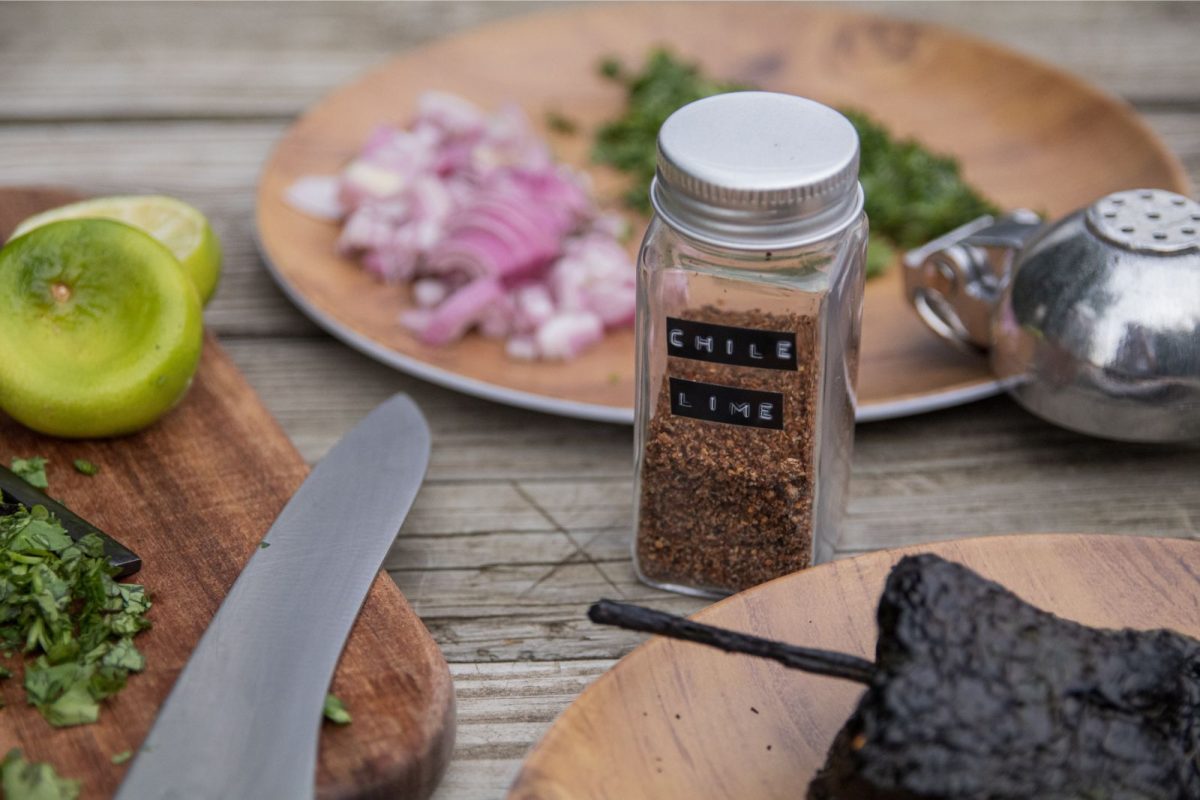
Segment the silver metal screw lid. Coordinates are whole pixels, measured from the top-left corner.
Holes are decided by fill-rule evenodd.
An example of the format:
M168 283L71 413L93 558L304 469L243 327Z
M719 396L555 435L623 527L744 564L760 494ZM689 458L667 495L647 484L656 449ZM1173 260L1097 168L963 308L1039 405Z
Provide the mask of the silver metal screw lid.
M1159 189L1141 189L1115 192L1095 202L1086 212L1087 223L1096 234L1111 243L1130 250L1167 254L1200 248L1200 204L1182 195Z
M662 220L686 236L712 245L741 250L779 250L800 246L829 236L853 223L862 211L863 195L858 181L859 143L855 129L843 115L815 101L782 93L736 92L695 101L669 116L659 132L657 172L651 187L651 201Z

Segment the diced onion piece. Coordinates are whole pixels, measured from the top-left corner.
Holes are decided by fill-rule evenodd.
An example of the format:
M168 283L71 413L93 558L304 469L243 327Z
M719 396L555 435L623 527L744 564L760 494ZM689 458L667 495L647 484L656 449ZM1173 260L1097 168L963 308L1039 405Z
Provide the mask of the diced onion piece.
M543 324L536 333L535 340L539 355L544 358L568 360L574 358L604 337L604 326L598 316L585 312L564 312L556 315Z
M431 345L443 345L459 339L467 330L479 320L488 305L500 299L505 294L498 280L490 278L480 278L459 289L433 310L432 315L420 333L421 341Z
M289 186L285 194L285 200L294 208L310 216L327 221L335 221L341 219L344 213L344 208L339 198L340 180L338 176L310 175L299 179Z

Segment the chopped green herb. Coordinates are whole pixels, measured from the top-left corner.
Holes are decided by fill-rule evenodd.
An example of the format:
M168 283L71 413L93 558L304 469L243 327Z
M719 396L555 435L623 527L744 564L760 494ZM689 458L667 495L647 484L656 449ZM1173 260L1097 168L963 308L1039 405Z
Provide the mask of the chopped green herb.
M45 468L48 462L46 458L34 456L29 458L13 458L11 462L11 470L32 485L41 489L48 489L48 481Z
M872 278L882 274L895 259L897 255L896 249L880 235L871 235L869 238L865 268L867 278Z
M872 230L903 250L916 247L983 214L996 213L997 209L962 179L958 163L952 158L931 152L915 140L894 138L883 126L860 111L842 110L859 132L861 152L860 177L866 198L866 210Z
M92 533L73 542L56 519L41 505L0 516L0 645L36 656L25 665L24 686L27 698L52 725L60 727L95 722L100 714L99 702L123 688L128 674L143 670L145 661L132 638L151 624L144 616L151 605L142 585L117 583L113 578L117 570L108 563L100 537Z
M8 668L4 667L0 667L0 679L7 679L12 677L13 673Z
M75 459L73 462L74 468L80 473L89 476L93 476L99 473L101 467L85 459Z
M669 115L682 106L699 99L721 93L747 88L736 84L713 81L703 76L697 66L681 61L664 49L653 49L640 73L630 75L618 60L610 58L600 64L600 74L623 85L627 92L627 106L624 114L601 127L597 132L592 157L596 162L612 166L633 176L635 183L623 198L628 206L644 213L650 213L648 189L656 168L656 142L659 129Z
M552 131L568 135L572 135L578 132L578 126L576 122L568 117L557 111L549 111L546 115L546 124Z
M125 750L115 754L111 758L111 762L115 765L123 764L130 760L133 754L131 750Z
M623 72L623 67L620 61L612 56L601 61L598 67L600 74L605 77L612 79L621 79Z
M860 111L843 110L859 133L861 145L860 179L864 188L866 209L871 228L867 265L868 277L881 274L900 251L915 247L983 214L996 212L995 207L963 180L956 160L933 153L913 139L894 139L885 128ZM669 115L685 104L716 94L752 87L705 78L696 65L682 61L665 49L652 49L640 73L629 73L617 59L606 59L599 67L600 74L625 86L628 98L624 115L599 128L592 153L593 160L632 175L633 184L623 199L629 207L644 213L650 212L649 187L656 169L656 141L659 128Z
M270 547L270 543L264 540L265 541L260 541L259 545L259 549L265 549Z
M323 711L324 717L335 724L342 725L347 725L352 721L352 717L340 699L331 693L328 693L325 699Z
M13 748L0 763L0 786L4 800L76 800L80 791L80 781L60 777L50 764L42 763L28 763L22 756L20 750Z

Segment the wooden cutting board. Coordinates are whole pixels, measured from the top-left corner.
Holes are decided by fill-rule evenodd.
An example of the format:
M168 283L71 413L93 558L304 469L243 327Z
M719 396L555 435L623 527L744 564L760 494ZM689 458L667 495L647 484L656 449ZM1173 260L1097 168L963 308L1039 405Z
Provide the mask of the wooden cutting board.
M209 335L195 383L181 405L152 428L130 437L101 441L58 440L34 434L0 414L0 461L33 454L48 457L50 494L137 552L145 566L132 580L145 584L155 603L149 615L155 626L135 640L147 658L147 671L130 679L127 689L104 703L98 724L64 729L53 729L25 700L19 676L0 684L5 707L0 714L0 753L18 745L32 761L49 761L63 776L83 780L83 798L108 797L115 791L128 765L112 765L112 755L139 747L174 680L234 580L279 511L307 475L307 465L214 338ZM385 797L427 798L443 771L453 746L455 713L452 680L438 648L393 581L383 572L376 579L344 651L332 687L354 716L350 726L323 725L317 779L320 798ZM0 242L23 217L76 198L73 194L51 189L0 189ZM81 475L71 467L75 458L88 459L102 468L94 478ZM338 530L330 530L328 547L337 547Z
M530 754L509 793L509 800L746 800L799 800L860 696L861 686L786 669L778 664L655 637L623 659L582 694L556 722ZM950 542L879 552L799 572L736 595L699 612L694 619L775 639L873 658L876 636L875 611L886 576L897 560L906 553L932 552L961 563L1006 586L1031 603L1084 624L1107 627L1168 628L1200 638L1200 542L1129 537L1061 534L999 537Z

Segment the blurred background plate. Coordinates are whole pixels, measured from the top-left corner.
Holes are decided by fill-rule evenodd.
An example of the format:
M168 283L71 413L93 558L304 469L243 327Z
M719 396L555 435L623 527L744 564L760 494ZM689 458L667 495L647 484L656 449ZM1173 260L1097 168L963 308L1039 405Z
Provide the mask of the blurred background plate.
M863 690L855 684L789 670L775 663L656 637L632 652L579 696L529 754L509 793L509 800L664 800L704 798L799 800L825 757L833 738L849 716ZM886 576L901 555L932 551L1001 583L1032 604L1083 624L1113 628L1172 628L1186 635L1200 636L1200 583L1196 579L1200 543L1173 540L1091 535L1000 536L879 552L796 573L733 596L695 615L697 620L796 644L845 652L873 659L876 636L875 610Z
M842 10L778 4L602 5L531 16L478 29L405 54L326 97L305 113L285 135L266 164L258 189L257 218L260 246L272 274L292 301L332 335L386 364L447 387L503 403L567 416L628 423L633 419L633 332L618 332L574 362L522 363L506 358L502 344L474 334L447 348L422 346L396 322L408 300L405 288L385 286L334 251L338 226L307 217L284 203L284 190L299 176L335 173L352 157L375 124L407 121L422 90L454 91L490 110L509 100L521 105L561 158L590 172L601 200L615 208L624 181L619 174L589 164L590 131L623 109L623 89L596 74L599 59L612 55L639 66L651 46L666 45L713 76L811 97L834 106L862 108L893 130L960 159L967 179L1004 208L1027 207L1058 216L1116 189L1145 186L1190 191L1184 168L1128 106L1072 75L999 46L942 28ZM874 420L930 411L998 393L984 359L953 350L926 330L904 302L896 265L886 275L867 284L859 381L859 420ZM579 122L580 135L550 134L544 124L549 110Z

